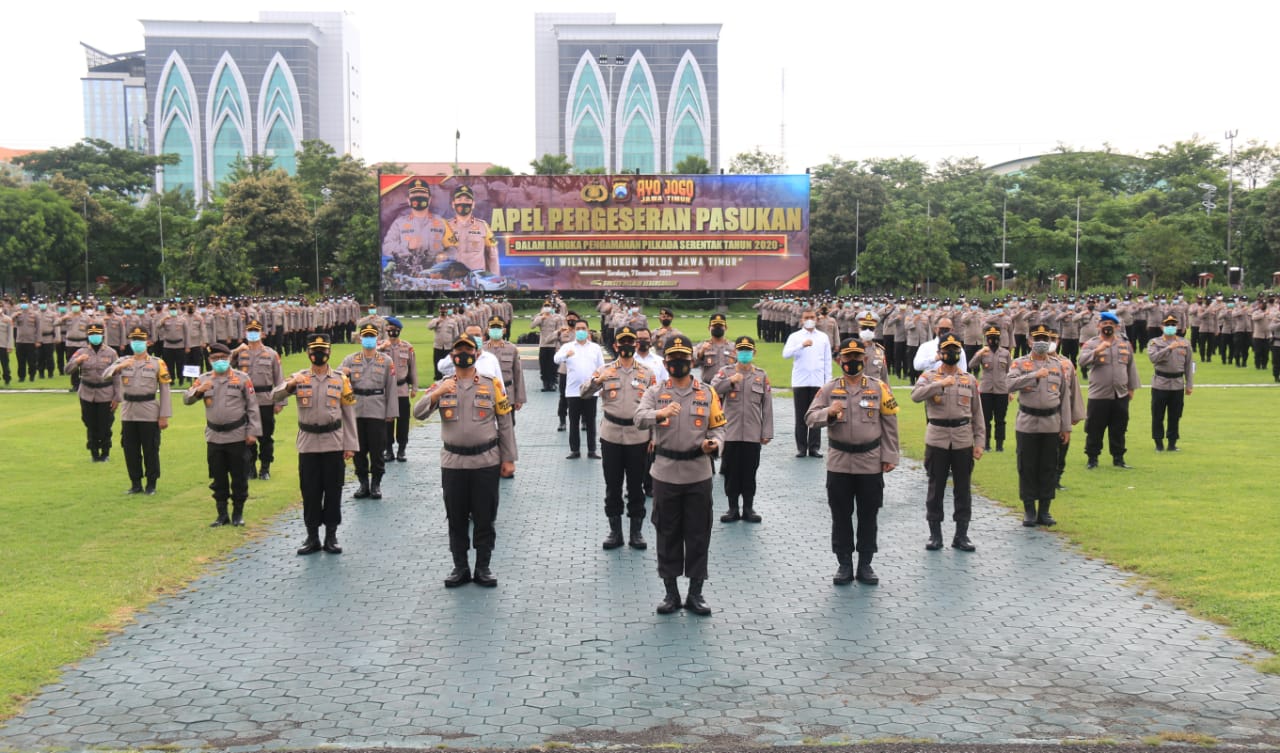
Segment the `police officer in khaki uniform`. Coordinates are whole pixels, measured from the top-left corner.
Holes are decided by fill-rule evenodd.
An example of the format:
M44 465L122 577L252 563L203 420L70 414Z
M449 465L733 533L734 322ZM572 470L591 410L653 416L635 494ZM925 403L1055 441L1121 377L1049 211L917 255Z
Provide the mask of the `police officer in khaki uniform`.
M160 473L159 454L161 430L167 429L172 410L170 390L171 376L163 360L147 353L147 332L139 326L129 332L131 355L121 359L107 369L103 376L112 378L116 395L115 402L122 407L120 419L122 427L121 442L131 483L127 494L143 493L150 495L154 494ZM145 474L146 487L141 486Z
M874 331L878 323L876 319L868 313L863 315L858 321L859 327L859 335L865 352L863 360L864 366L863 372L866 376L874 378L887 383L890 371L890 360L886 347L883 347L873 339ZM892 344L895 350L898 344L895 340ZM834 344L840 340L832 340Z
M532 318L531 326L539 330L539 367L542 384L542 392L556 392L557 368L553 358L561 343L560 333L566 322L564 317L555 310L552 300L544 301L541 311Z
M307 538L298 550L298 555L308 555L323 549L328 553L341 554L335 531L341 522L341 497L345 460L354 456L359 447L355 410L356 397L346 376L328 365L331 347L329 336L322 334L313 334L307 338L307 351L312 367L296 373L272 391L273 402L285 402L291 394L297 398L298 428L296 443L299 459L299 476ZM322 523L327 529L322 548L318 533Z
M841 586L857 579L861 584L874 585L880 581L870 564L877 549L877 515L883 503L884 474L896 468L899 458L899 442L897 424L898 404L888 384L862 374L865 351L859 339L847 338L841 342L837 355L843 375L820 388L804 417L808 427L828 429L828 441L826 490L832 515L832 547L839 565L832 582ZM852 558L853 551L858 551L858 563L855 575ZM851 519L857 514L856 533Z
M403 324L397 317L387 317L386 325L387 340L379 344L378 348L392 360L397 375L395 400L398 413L395 421L387 423L387 435L384 456L384 461L407 462L406 446L408 442L411 399L416 397L418 386L416 355L413 345L401 339ZM398 451L393 451L393 443L398 447Z
M1071 386L1059 360L1050 354L1051 334L1047 327L1040 325L1030 332L1032 353L1013 361L1008 372L1008 390L1018 396L1019 409L1015 424L1020 497L1024 505L1023 525L1027 527L1038 525L1050 526L1056 523L1050 513L1051 503L1056 494L1059 446L1069 442L1072 424Z
M1147 346L1147 354L1155 369L1151 390L1152 434L1157 452L1165 450L1164 439L1168 438L1168 452L1179 452L1177 444L1180 437L1179 427L1184 405L1184 395L1191 395L1193 390L1194 361L1190 343L1178 333L1178 318L1171 315L1163 318L1163 336L1152 339ZM1165 425L1166 413L1168 417L1167 432Z
M248 479L270 480L270 466L274 460L274 440L275 416L285 408L284 402L274 402L272 398L274 387L284 381L280 358L277 352L263 343L263 324L254 318L246 326L246 344L233 352L234 367L249 376L259 408L260 433L256 442L246 443L247 471Z
M981 458L985 441L985 428L977 378L960 371L958 366L963 347L963 342L951 333L939 343L940 367L923 372L913 387L911 397L913 402L924 403L927 420L924 461L928 477L928 490L926 498L926 517L930 532L926 548L932 552L943 548L941 525L944 518L944 498L948 476L953 478L954 520L956 529L951 546L962 551L975 551L967 535L972 512L971 497L971 476L974 463Z
M389 356L377 350L378 330L371 324L366 324L359 331L362 349L346 357L339 368L348 378L356 399L356 411L359 448L353 460L359 487L353 496L357 499L371 498L377 500L383 499L380 484L385 472L385 453L387 437L387 426L399 417L399 405L395 399L397 386L394 363Z
M728 502L727 512L719 519L725 523L743 520L754 523L763 521L754 508L756 481L762 447L772 441L774 430L771 383L765 370L754 364L756 341L745 334L734 341L737 362L731 367L721 368L711 385L719 397L726 417L723 458L721 467L724 478L724 489ZM743 505L739 513L739 499Z
M732 365L735 361L735 352L732 342L726 339L727 321L724 315L718 313L711 316L708 327L711 337L698 345L694 352L694 366L701 368L700 381L709 385L717 372L722 368Z
M685 608L700 616L712 613L701 592L707 575L707 553L709 548L713 507L711 458L721 451L726 420L716 392L692 376L693 350L691 342L684 335L671 335L664 346L665 365L670 376L666 382L653 385L645 391L635 415L636 428L654 430L655 458L651 471L654 495L653 520L656 530L658 570L666 589L666 596L656 610L661 614L674 613L681 605L677 579L682 573L690 579Z
M502 471L512 469L518 457L512 419L512 407L503 392L500 380L480 376L475 369L477 346L470 337L462 335L452 343L450 358L455 367L454 375L431 386L413 408L413 415L422 421L439 410L443 443L440 462L443 492L454 568L444 582L445 587L452 588L474 581L481 586L494 587L498 581L489 568L496 539L494 524L499 503L499 481ZM471 543L477 551L474 578L468 560Z
M1101 453L1103 433L1107 434L1114 467L1131 468L1124 459L1126 449L1125 438L1129 417L1130 402L1134 392L1140 385L1132 345L1119 334L1120 318L1108 310L1099 316L1099 335L1092 338L1082 346L1078 361L1079 365L1089 370L1087 414L1085 425L1086 437L1085 452L1088 458L1087 469L1097 468L1097 457Z
M255 444L262 431L260 404L250 375L242 371L231 369L231 350L219 342L210 345L208 356L212 370L202 373L185 392L183 401L186 406L203 400L206 414L205 438L207 445L207 462L217 517L209 527L219 527L227 525L243 526L243 512L248 493L248 469L250 462L245 448ZM232 503L231 514L228 518L228 498Z
M86 329L87 345L75 350L65 365L65 370L72 374L79 374L78 392L81 408L81 417L87 433L87 448L90 452L93 462L107 462L110 453L115 410L117 406L114 381L103 374L118 360L118 353L104 343L104 327L96 322L88 325Z
M447 222L456 240L455 259L470 269L480 269L496 275L499 271L498 247L494 235L487 222L474 216L475 200L474 192L469 186L461 185L452 192L452 206L456 215Z
M607 550L621 547L624 541L621 520L623 509L623 488L625 483L627 498L626 513L630 520L630 547L643 550L648 546L643 537L643 527L646 510L643 485L646 474L646 458L651 432L636 427L635 414L644 392L657 381L649 369L635 360L637 334L630 326L623 326L614 333L614 345L619 357L609 365L595 371L581 392L585 398L600 393L604 415L600 431L602 466L606 486L605 512L611 529L602 546Z
M1003 452L1003 446L1006 435L1006 420L1009 398L1007 378L1012 359L1009 350L1001 345L1002 334L999 328L993 325L986 328L984 333L985 345L974 352L971 364L974 372L980 373L979 392L984 421L985 451L991 451L993 435L992 430L994 421L994 436L996 452Z

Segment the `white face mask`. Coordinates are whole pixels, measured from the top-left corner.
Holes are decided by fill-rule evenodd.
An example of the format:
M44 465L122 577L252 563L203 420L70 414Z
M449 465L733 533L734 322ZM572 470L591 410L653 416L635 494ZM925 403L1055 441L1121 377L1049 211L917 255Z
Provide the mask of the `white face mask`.
M874 330L863 329L859 331L859 337L864 340L874 339Z
M812 319L804 319L802 323L805 330L813 330L816 325L816 320Z

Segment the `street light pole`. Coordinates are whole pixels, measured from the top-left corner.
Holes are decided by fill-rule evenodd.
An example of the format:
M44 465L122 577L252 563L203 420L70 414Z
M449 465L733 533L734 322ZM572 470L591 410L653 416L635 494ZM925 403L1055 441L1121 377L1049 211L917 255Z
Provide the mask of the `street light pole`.
M318 243L318 206L316 200L313 199L313 233L315 249L315 260L316 290L317 296L322 292L321 285L319 248ZM326 204L332 192L326 185L321 188L321 194Z
M1229 152L1228 194L1227 219L1226 257L1229 262L1232 258L1232 214L1233 192L1234 148L1234 140L1239 130L1232 130L1224 133L1230 144ZM1241 270L1241 283L1243 286L1243 264L1240 264ZM1230 275L1228 275L1228 283L1230 283Z
M1080 226L1081 198L1078 196L1077 203L1076 232L1075 257L1075 262L1073 278L1075 295L1078 295L1079 282L1078 284L1079 268L1080 236Z
M1007 196L1003 199L1002 218L1002 248L1001 271L1001 290L1004 290L1007 265Z
M860 242L860 198L855 203L855 245L854 288L856 292L860 290L859 250Z
M163 229L163 211L162 192L161 188L163 181L163 165L157 165L157 182L156 186L155 197L157 204L157 209L161 263L162 286L161 297L164 298L167 294L167 274L165 266L165 255Z
M83 214L86 226L85 233L85 251L84 255L85 273L85 285L82 295L87 297L91 293L89 285L89 226L87 212L87 192L83 198Z
M606 157L606 169L612 172L619 172L622 168L618 156L619 152L616 142L617 135L615 126L616 112L615 97L613 89L613 77L614 69L625 64L625 58L622 54L615 55L612 63L608 54L602 54L597 58L600 65L607 68L609 73L608 95L609 107L606 114L608 119L607 126L609 137L609 153Z

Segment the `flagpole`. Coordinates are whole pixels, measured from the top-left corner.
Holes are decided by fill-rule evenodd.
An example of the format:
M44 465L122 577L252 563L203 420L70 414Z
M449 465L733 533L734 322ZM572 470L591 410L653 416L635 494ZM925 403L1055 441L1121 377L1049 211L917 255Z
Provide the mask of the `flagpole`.
M1077 201L1076 232L1075 257L1075 268L1073 277L1074 281L1074 292L1078 295L1079 281L1078 283L1079 267L1080 235L1080 222L1081 200L1078 196Z
M455 130L455 155L454 166L456 170L458 167L458 152L460 137L460 130Z

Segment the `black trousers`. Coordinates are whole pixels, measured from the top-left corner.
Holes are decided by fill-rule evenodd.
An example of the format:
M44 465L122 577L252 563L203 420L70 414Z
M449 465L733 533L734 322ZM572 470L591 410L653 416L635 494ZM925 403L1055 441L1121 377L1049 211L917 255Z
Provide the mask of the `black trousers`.
M1015 342L1013 355L1014 359L1027 354L1031 351L1028 344L1028 334L1015 334L1014 338Z
M37 355L34 343L15 343L15 350L19 380L23 381L28 378L35 380L37 369Z
M908 345L907 348L906 360L904 366L904 374L913 384L919 377L920 373L914 369L914 360L920 346L918 345Z
M121 445L124 453L128 475L135 486L140 485L145 475L148 485L154 485L160 476L159 454L161 431L157 422L143 421L122 421L121 438Z
M300 489L302 494L304 523L309 533L315 532L323 524L332 534L341 523L341 504L343 476L345 468L342 451L312 453L298 453Z
M112 428L114 421L114 415L111 409L110 402L92 402L80 399L81 417L87 433L86 447L94 458L105 457L109 454L112 444Z
M357 432L359 440L359 449L353 457L357 478L363 481L371 475L375 483L379 483L385 472L385 454L387 434L387 421L381 418L365 418L357 418Z
M260 405L259 410L262 428L262 435L254 445L246 445L245 454L247 464L246 473L257 461L264 469L274 462L274 445L275 413L273 405Z
M809 428L805 423L805 415L821 387L793 387L793 401L795 417L795 429L794 433L797 452L816 452L820 450L821 444L821 428Z
M407 445L410 423L410 398L406 396L397 397L399 410L399 415L395 422L387 422L385 448L389 450L395 442L402 452Z
M565 394L567 377L566 374L557 374L559 398L557 412L559 418L562 423L567 419L568 409L568 402Z
M1002 446L1006 436L1006 420L1009 403L1009 395L1005 393L985 393L980 393L980 401L984 416L987 441L986 448L990 448L993 437L997 446ZM994 422L995 433L992 432Z
M1020 498L1023 502L1046 501L1053 500L1056 494L1056 486L1058 475L1060 437L1058 433L1040 433L1016 432L1017 450L1017 467L1019 478L1019 490Z
M1273 379L1278 382L1280 382L1280 344L1273 344L1271 347L1271 358Z
M1091 459L1096 459L1102 451L1102 441L1104 433L1108 436L1110 453L1114 460L1122 460L1126 451L1125 438L1129 417L1129 399L1101 399L1089 398L1087 405L1085 428L1086 436L1085 453Z
M1243 367L1247 366L1250 347L1251 335L1249 332L1235 332L1233 335L1233 361L1237 367Z
M707 562L711 532L713 507L712 492L712 478L688 484L671 484L657 479L653 479L654 499L652 518L656 531L656 550L659 576L664 579L686 575L689 579L706 580L708 571Z
M585 428L587 436L587 445L589 452L595 452L597 448L597 424L596 419L598 398L594 397L589 398L569 397L567 401L569 428L569 445L571 452L579 452L581 443L580 427Z
M56 360L56 365L57 373L64 373L65 365L67 354L67 350L65 342L59 341L52 346ZM78 372L77 375L73 375L78 380Z
M499 503L499 465L475 469L441 468L443 495L448 524L450 551L455 554L465 554L473 544L477 551L489 552L493 550L496 538L494 524ZM468 535L473 530L473 541Z
M163 353L163 359L175 384L180 384L184 383L186 379L182 374L182 370L185 363L186 352L181 348L176 348L164 347L162 351Z
M1060 346L1060 353L1065 357L1070 359L1073 364L1076 364L1079 352L1079 338L1073 338L1071 339L1062 339Z
M1184 405L1185 392L1181 389L1175 390L1167 390L1151 389L1152 438L1157 441L1161 441L1167 436L1171 444L1175 443L1180 437L1179 427ZM1165 424L1166 412L1168 421L1166 431Z
M736 506L740 496L745 507L752 508L757 486L756 479L759 466L762 445L758 442L728 441L724 443L722 457L721 470L724 480L724 491L732 506Z
M1201 361L1205 360L1205 344L1200 332L1200 327L1192 325L1189 329L1189 340L1193 353L1198 353Z
M248 465L244 442L220 443L209 442L207 446L207 460L209 475L212 480L212 497L219 505L219 512L225 512L225 504L229 498L237 504L243 504L248 497Z
M895 340L893 350L888 356L891 360L892 372L900 378L906 373L906 356L907 346L905 340Z
M43 376L50 377L55 376L55 354L57 350L57 343L44 343L37 349L38 359L38 370Z
M1269 340L1262 338L1252 338L1252 344L1254 355L1254 364L1257 369L1265 370L1268 364L1269 348Z
M442 381L443 375L439 368L439 361L449 354L450 349L433 348L433 357L434 381L437 382Z
M602 467L606 486L605 503L606 517L621 516L623 512L623 488L625 483L627 504L626 515L632 518L643 518L646 512L645 505L644 481L647 471L647 443L626 445L614 443L601 439Z
M953 491L954 511L952 520L958 523L971 520L971 476L974 463L972 447L945 448L926 445L924 459L928 480L926 500L926 519L930 522L940 522L945 519L944 498L948 477L954 478Z
M554 347L540 347L539 352L539 368L542 385L544 390L549 390L554 388L556 383L557 367L554 361L554 356L557 349Z
M832 517L831 543L833 552L838 555L849 554L856 550L868 556L878 551L877 536L877 515L883 502L884 474L850 474L828 471L826 477L826 490ZM857 522L856 535L853 521L856 513Z
M0 371L2 371L2 377L5 384L9 384L11 380L10 359L10 348L6 348L0 347Z

